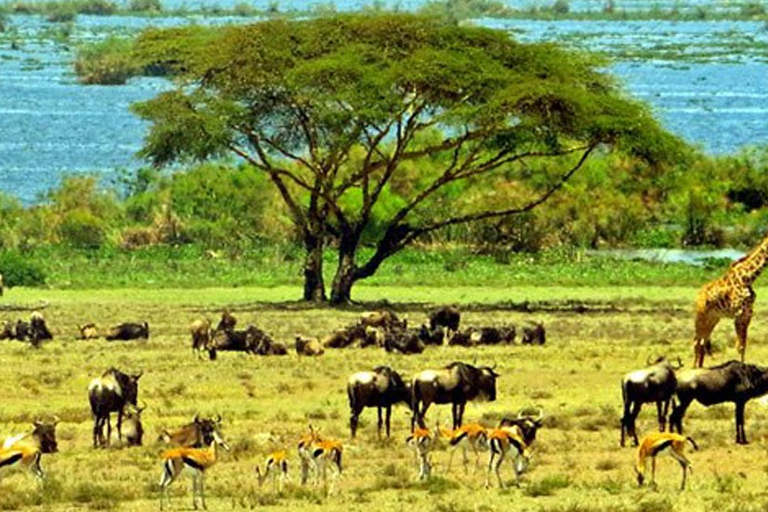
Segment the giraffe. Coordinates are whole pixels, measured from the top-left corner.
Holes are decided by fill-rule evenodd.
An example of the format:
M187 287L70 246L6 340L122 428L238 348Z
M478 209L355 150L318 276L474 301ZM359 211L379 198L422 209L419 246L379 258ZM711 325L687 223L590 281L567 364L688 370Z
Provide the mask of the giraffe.
M768 263L768 235L755 248L742 258L732 263L725 275L705 285L699 292L696 305L694 349L694 367L702 367L706 353L711 353L711 334L721 318L734 318L737 338L737 347L742 363L745 355L748 328L752 317L755 294L752 285Z

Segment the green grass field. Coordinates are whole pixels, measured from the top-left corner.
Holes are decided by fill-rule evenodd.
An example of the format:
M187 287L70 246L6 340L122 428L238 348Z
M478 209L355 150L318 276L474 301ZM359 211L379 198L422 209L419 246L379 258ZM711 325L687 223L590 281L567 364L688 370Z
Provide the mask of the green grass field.
M693 287L472 287L440 288L379 286L360 287L355 296L362 301L389 300L416 325L424 320L429 304L456 303L466 305L462 325L489 325L542 320L547 327L548 345L474 348L430 347L419 356L390 355L379 348L332 350L316 360L290 356L265 358L223 352L217 361L198 361L191 352L187 324L203 315L213 319L228 306L243 324L254 323L290 345L296 334L321 335L357 319L360 310L309 309L293 302L300 290L288 287L250 288L59 290L13 288L0 301L0 320L12 320L30 313L7 310L10 306L25 307L48 301L44 312L56 338L38 351L18 342L0 342L0 438L26 430L35 417L59 415L59 453L42 458L49 479L41 491L33 478L17 469L2 471L0 510L151 510L157 506L161 445L155 442L160 429L187 423L196 413L223 415L223 434L233 448L207 475L207 500L210 510L372 510L471 511L514 510L563 511L763 510L767 507L765 442L768 435L768 409L756 401L747 407L748 446L736 446L732 405L690 408L684 425L702 449L690 455L695 469L687 491L679 493L680 467L668 456L659 458L658 490L637 489L632 468L635 449L619 447L620 379L625 372L643 366L648 357L664 354L691 362ZM468 404L465 420L494 425L501 416L531 407L543 408L547 419L534 446L535 456L520 488L484 490L484 469L466 473L456 459L451 473L446 473L447 450L437 450L433 480L418 484L413 456L405 444L410 418L404 406L393 411L393 438L380 443L375 436L375 410L364 411L357 440L349 439L345 384L348 374L385 363L407 375L458 360L499 365L498 401ZM86 389L90 380L112 365L129 371L143 370L139 400L147 403L144 448L91 449L91 421ZM309 422L345 443L344 471L334 494L299 486L295 443ZM120 321L148 320L152 336L146 344L75 340L76 324L94 320L101 328ZM291 480L282 495L258 486L253 467L277 447L289 450ZM758 290L757 312L753 320L747 358L751 362L768 361L767 307ZM517 312L506 306L525 301L544 301L549 306L579 301L617 307L583 314L567 311ZM710 362L717 363L736 357L731 322L725 321L714 331L718 352ZM172 510L191 509L191 480L186 476L172 486ZM655 428L655 413L647 406L637 423L641 434ZM428 424L450 419L449 407L439 405L428 412ZM502 468L508 482L514 481L510 463Z

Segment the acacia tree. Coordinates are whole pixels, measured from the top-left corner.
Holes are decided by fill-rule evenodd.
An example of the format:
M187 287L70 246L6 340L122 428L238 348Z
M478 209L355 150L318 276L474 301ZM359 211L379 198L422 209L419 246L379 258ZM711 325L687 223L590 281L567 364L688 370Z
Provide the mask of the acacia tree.
M373 16L351 15L300 21L275 20L251 25L208 29L203 38L199 28L154 30L141 34L136 51L143 63L173 67L179 87L133 107L138 114L152 124L142 153L156 165L234 155L263 171L280 194L302 238L306 254L304 266L304 300L326 301L322 254L331 248L338 252L338 264L331 288L331 303L347 302L354 283L373 275L384 261L420 237L445 227L524 213L544 202L570 178L596 149L619 148L655 163L676 150L678 141L660 128L643 106L624 97L600 67L605 63L589 55L564 50L550 44L521 44L499 30L457 26L412 15L390 14ZM515 204L502 204L479 196L475 191L538 179L537 195ZM359 256L363 241L375 248L365 259ZM397 197L382 209L383 197ZM371 235L374 219L379 229Z

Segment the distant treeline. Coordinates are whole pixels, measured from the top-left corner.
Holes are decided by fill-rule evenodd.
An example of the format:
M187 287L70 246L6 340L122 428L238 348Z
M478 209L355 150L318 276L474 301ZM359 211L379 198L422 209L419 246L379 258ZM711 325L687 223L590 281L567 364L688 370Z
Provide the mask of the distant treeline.
M687 168L659 169L639 164L625 157L606 153L593 158L553 199L529 213L500 221L477 223L436 232L422 243L437 246L449 244L473 247L475 252L502 256L511 252L536 252L561 247L590 248L617 247L748 246L764 235L768 222L768 150L748 150L734 156L716 157L700 156ZM246 166L208 163L173 172L144 168L124 175L106 187L95 176L70 176L33 206L24 206L10 194L0 194L0 250L27 250L55 246L96 249L105 247L131 249L148 246L189 244L213 250L240 250L272 244L291 245L299 239L276 191L258 171ZM513 181L506 187L478 191L479 183L452 192L458 199L469 194L479 200L518 202L539 192L538 184ZM403 200L391 191L379 211L384 215Z
M430 16L440 16L457 21L480 18L536 19L621 20L756 20L766 19L766 7L761 2L753 1L736 2L725 9L714 9L706 6L696 5L687 6L677 2L667 8L654 3L647 9L624 9L621 0L606 0L600 9L592 11L572 11L568 0L554 0L544 5L531 5L515 8L500 0L433 0L426 3L415 12ZM71 22L78 14L97 15L185 16L190 15L252 17L257 18L318 16L336 13L338 7L332 2L314 2L306 9L283 9L278 1L271 2L266 8L260 9L246 2L236 3L233 7L205 6L197 8L164 6L161 0L130 0L126 3L109 0L51 0L43 2L18 0L0 4L0 14L42 15L52 22ZM375 0L361 10L372 12L399 11L399 6L389 7L387 2Z

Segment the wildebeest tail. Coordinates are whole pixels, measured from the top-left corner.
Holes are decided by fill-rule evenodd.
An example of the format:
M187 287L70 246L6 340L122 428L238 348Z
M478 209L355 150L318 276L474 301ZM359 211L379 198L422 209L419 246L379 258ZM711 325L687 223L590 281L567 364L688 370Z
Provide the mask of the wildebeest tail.
M698 451L698 447L695 441L692 437L688 436L687 435L686 440L690 443L694 450Z
M339 473L341 474L343 470L342 465L342 450L341 450L337 448L335 449L334 450L334 457Z

